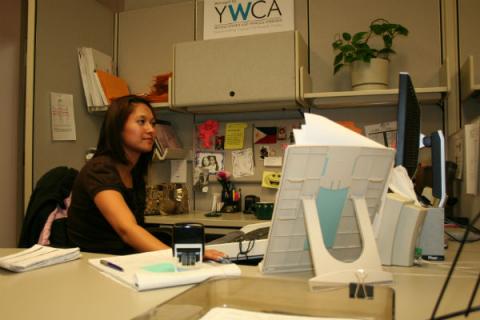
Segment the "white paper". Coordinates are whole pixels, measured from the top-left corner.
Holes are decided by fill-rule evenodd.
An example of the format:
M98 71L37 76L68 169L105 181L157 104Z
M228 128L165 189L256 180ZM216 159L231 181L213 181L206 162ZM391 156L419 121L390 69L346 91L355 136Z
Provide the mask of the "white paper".
M393 169L392 170L390 179L389 184L389 188L394 192L409 200L413 200L417 206L421 206L417 198L413 183L410 178L406 169L402 166L398 166Z
M386 147L368 138L330 120L322 116L305 112L305 125L303 125L301 130L294 129L295 141L296 145L325 145L348 146L382 148Z
M282 157L268 157L264 158L264 167L281 167L282 165Z
M73 95L69 94L64 94L51 92L51 117L52 139L55 141L72 141L76 140L76 132L74 116L73 99Z
M221 307L215 307L202 317L201 320L222 320L226 319L233 320L355 320L351 318L321 317L316 317L295 315L291 315L275 313L269 313L252 311Z
M0 258L0 267L15 272L24 272L44 267L69 261L77 259L81 256L79 248L62 249L38 245L31 246L32 247L14 254Z
M185 160L171 160L170 162L171 170L171 174L170 181L173 183L186 183L187 181L187 161Z
M254 173L253 152L251 147L246 149L233 151L232 152L233 176L236 177L252 176Z
M113 59L108 55L92 48L82 47L78 49L79 64L87 105L89 107L101 106L105 105L102 95L103 90L97 81L95 71L100 70L113 74Z

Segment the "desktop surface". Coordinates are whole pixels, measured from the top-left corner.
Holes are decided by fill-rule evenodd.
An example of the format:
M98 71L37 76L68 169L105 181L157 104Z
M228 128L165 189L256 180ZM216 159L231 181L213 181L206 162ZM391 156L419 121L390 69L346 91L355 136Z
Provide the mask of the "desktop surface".
M266 220L258 220L254 214L246 214L241 212L229 213L222 213L222 215L218 217L208 217L204 215L208 212L200 211L195 211L189 213L163 216L165 215L153 215L145 216L145 223L149 224L168 225L172 225L176 223L187 222L196 223L200 223L204 225L206 229L206 233L225 234L235 229L239 229L247 225L264 221Z
M193 286L185 286L142 292L137 292L104 276L88 263L88 259L106 256L101 254L82 253L82 259L24 273L16 274L0 269L0 291L2 295L0 302L0 319L131 319L187 290ZM384 269L393 273L395 296L395 312L397 320L426 319L430 316L456 250L459 244L451 242L446 254L446 261L441 263L428 263L421 267L388 267ZM463 253L440 308L439 315L465 308L480 268L480 242L465 245ZM313 276L310 272L265 276L260 273L257 267L249 266L241 266L242 276L273 278L283 277L306 280ZM22 250L14 249L0 248L0 257ZM480 315L473 313L467 319L479 319ZM480 298L478 294L474 304L480 305Z

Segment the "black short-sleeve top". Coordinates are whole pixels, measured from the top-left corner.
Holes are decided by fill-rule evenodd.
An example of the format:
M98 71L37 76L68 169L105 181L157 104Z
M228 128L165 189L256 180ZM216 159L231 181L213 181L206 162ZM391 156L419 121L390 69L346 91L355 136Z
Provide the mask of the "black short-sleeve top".
M104 217L95 204L93 199L97 193L106 190L114 190L119 192L136 218L138 224L143 225L143 212L145 208L145 185L142 178L134 179L133 184L133 188L128 188L124 185L116 168L114 160L107 156L97 156L87 162L78 175L74 183L72 190L72 200L68 211L67 228L68 238L72 245L80 247L81 251L121 254L130 253L134 251L131 247L124 243L120 237Z

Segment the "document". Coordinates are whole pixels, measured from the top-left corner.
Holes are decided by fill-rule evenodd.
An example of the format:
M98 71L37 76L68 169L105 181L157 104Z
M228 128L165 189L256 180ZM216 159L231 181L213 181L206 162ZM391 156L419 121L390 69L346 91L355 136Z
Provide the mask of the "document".
M239 267L234 264L202 263L198 263L194 266L190 267L182 267L172 255L172 249L169 249L130 255L90 259L89 263L96 268L132 288L139 291L199 283L213 277L221 277L240 276L241 272Z
M53 141L76 141L76 130L74 116L73 99L73 95L69 94L64 94L51 92L51 97L50 101L51 105L51 119L52 137Z
M350 318L322 317L318 317L295 315L290 315L274 313L270 313L250 311L231 308L216 307L212 309L200 319L202 320L222 320L226 319L235 320L298 320L355 320Z
M392 121L390 122L386 122L370 125L365 126L365 135L369 138L387 147L396 148L397 130L397 121Z
M226 150L238 149L242 149L244 144L245 129L248 125L245 123L226 123L225 135L224 148Z
M171 171L171 175L170 182L175 183L186 183L187 181L187 160L172 160L170 161Z
M254 171L253 154L252 148L245 149L236 151L232 151L233 175L235 177L239 177L250 176L254 175Z
M24 272L44 267L69 261L77 259L81 256L79 248L62 249L38 245L35 245L30 248L17 253L0 258L0 267L15 272Z
M106 101L106 97L100 84L100 79L98 79L95 72L101 70L111 74L113 74L113 62L112 57L92 48L82 47L78 49L79 66L85 95L88 108L89 107L104 106Z
M335 123L327 118L317 115L309 113L305 113L305 121L308 125L302 125L302 129L293 129L296 145L324 145L328 146L332 145L339 146L346 146L369 147L385 149L385 146L359 134L356 134L349 129Z

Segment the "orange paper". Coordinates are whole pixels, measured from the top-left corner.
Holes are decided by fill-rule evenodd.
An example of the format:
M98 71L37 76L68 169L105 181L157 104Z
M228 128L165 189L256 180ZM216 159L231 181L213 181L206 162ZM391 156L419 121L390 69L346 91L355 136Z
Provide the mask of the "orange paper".
M111 104L111 100L120 97L130 94L129 90L128 85L126 81L114 75L107 72L100 70L96 71L106 97L107 97Z

